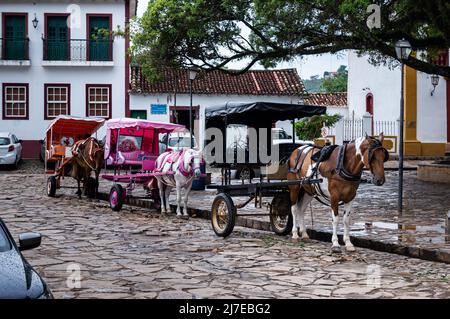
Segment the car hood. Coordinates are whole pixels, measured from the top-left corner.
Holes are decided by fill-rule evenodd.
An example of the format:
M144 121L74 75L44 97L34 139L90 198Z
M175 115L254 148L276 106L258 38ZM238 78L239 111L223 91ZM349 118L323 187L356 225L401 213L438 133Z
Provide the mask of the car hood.
M32 299L37 298L44 293L44 284L39 276L28 263L24 261L19 253L12 249L12 250L5 252L0 252L0 299L23 299L30 298Z

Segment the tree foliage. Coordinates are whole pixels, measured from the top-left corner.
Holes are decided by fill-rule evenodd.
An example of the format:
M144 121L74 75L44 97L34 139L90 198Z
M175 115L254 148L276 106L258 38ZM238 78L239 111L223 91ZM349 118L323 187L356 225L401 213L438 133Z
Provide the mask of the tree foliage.
M247 65L238 72L244 73L257 63L271 68L281 61L289 61L296 57L326 53L332 53L352 49L362 53L370 53L374 61L381 63L397 59L395 51L395 43L402 38L409 40L415 50L426 52L430 55L436 55L439 49L450 47L450 2L446 0L308 0L150 0L147 11L139 21L132 42L132 49L135 61L143 65L145 74L156 74L162 66L177 67L199 67L205 69L220 69L230 73L229 66L232 62L245 61ZM405 63L418 70L450 77L450 67L434 65L419 54L410 57ZM373 2L380 6L381 28L369 28L366 21L374 14L367 9Z
M312 140L321 137L321 130L324 125L327 127L332 127L343 117L338 114L331 115L325 114L318 116L313 116L309 118L305 118L295 123L295 130L297 134L301 140Z
M325 92L333 93L334 92L347 92L348 72L346 69L346 66L342 66L338 69L336 74L327 78L323 80L322 84L322 88L323 88Z

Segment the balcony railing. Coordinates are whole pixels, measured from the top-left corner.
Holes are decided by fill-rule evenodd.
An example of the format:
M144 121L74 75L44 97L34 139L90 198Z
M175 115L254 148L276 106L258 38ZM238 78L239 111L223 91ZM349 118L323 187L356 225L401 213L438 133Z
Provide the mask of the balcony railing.
M29 38L0 38L0 60L29 60Z
M113 61L113 40L96 40L76 39L72 39L69 41L51 40L43 38L43 59L46 61L72 61L76 62L97 61Z

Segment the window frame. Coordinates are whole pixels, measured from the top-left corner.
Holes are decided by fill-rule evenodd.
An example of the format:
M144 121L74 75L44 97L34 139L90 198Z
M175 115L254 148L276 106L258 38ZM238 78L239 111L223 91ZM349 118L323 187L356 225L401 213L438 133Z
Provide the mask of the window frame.
M106 119L111 119L112 113L112 84L86 84L86 90L85 88L86 98L86 117L98 117ZM89 92L91 88L108 88L108 96L109 100L108 107L108 116L91 116L89 110L90 112L90 106L89 108L90 103L90 99Z
M63 88L63 87L67 89L67 114L62 114L65 115L70 116L71 114L71 86L70 84L60 83L45 83L44 86L44 119L47 120L51 120L56 118L58 116L49 116L48 113L49 108L48 107L48 88ZM62 103L60 102L56 102L52 101L52 103Z
M3 83L2 86L2 119L5 120L29 120L29 83ZM6 89L9 87L25 87L25 116L8 116L6 113L6 104L8 103L6 100Z

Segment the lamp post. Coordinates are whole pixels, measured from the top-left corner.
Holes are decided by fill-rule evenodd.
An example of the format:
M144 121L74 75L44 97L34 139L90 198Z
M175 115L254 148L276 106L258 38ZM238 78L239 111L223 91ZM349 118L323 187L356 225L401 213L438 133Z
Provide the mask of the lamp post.
M190 101L189 116L190 136L190 144L191 150L194 146L193 139L193 125L192 117L193 99L193 92L192 86L193 88L193 82L195 79L198 73L199 72L195 69L189 69L190 95Z
M403 209L403 175L404 153L404 61L408 59L411 53L412 49L410 44L407 40L403 39L397 42L395 46L396 54L398 58L401 62L401 88L400 111L400 135L399 158L399 174L398 197L398 212L401 213Z

